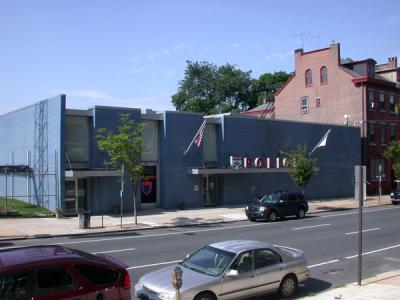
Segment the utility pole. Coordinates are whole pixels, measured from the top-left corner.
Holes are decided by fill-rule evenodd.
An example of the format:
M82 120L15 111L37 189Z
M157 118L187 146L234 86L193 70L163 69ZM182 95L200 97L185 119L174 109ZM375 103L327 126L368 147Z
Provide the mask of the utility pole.
M355 166L355 190L356 200L358 200L358 209L359 207L358 216L358 285L361 286L362 278L362 237L363 219L362 210L364 202L364 194L365 182L366 166Z
M123 200L124 182L124 164L122 164L121 179L121 183L120 200L120 226L122 229L123 212Z

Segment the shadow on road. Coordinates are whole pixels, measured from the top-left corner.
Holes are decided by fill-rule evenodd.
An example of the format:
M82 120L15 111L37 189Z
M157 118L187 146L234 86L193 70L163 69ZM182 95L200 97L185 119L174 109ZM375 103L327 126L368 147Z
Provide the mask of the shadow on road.
M297 299L308 296L312 296L322 292L331 288L332 284L328 282L315 278L311 277L305 282L299 286L295 295L292 299ZM277 294L273 294L275 295L262 296L250 299L251 300L280 300L283 298L279 295Z
M6 242L0 242L0 248L3 247L7 247L15 245L14 243Z

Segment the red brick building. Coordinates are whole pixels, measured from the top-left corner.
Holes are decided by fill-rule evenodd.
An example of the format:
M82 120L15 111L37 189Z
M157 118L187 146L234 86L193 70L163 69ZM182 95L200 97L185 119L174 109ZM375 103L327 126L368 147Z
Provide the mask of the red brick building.
M367 166L368 194L374 194L378 192L379 180L379 173L382 177L382 188L383 192L389 192L393 185L393 174L390 163L383 158L383 153L390 141L400 137L400 117L395 112L395 105L400 102L400 69L397 65L397 57L389 58L387 63L378 65L375 60L369 59L354 61L348 58L343 60L340 55L340 44L332 43L329 48L306 52L301 49L295 50L295 73L275 95L275 119L282 119L324 123L341 124L361 127L362 149L362 161Z

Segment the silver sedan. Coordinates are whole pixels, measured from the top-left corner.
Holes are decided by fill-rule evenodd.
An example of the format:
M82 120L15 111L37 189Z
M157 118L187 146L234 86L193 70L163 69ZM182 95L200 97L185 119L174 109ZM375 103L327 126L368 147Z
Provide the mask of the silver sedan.
M182 300L193 300L241 299L265 294L278 292L285 298L291 297L295 292L298 284L306 280L309 276L306 259L303 251L292 248L256 241L242 240L233 240L210 244L196 252L177 265L183 270L182 277L183 284L180 290ZM135 286L135 295L142 300L176 300L176 292L171 282L171 277L176 264L151 272L143 276Z

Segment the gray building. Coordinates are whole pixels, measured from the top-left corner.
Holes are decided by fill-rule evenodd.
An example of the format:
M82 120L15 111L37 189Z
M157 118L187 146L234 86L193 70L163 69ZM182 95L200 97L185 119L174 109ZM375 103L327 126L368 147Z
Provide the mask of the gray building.
M67 214L74 214L81 209L89 209L96 213L113 211L120 203L120 172L107 165L107 156L98 150L96 138L97 130L101 128L116 130L121 113L129 114L135 122L143 122L144 128L142 137L143 151L142 159L145 166L146 180L142 181L137 192L139 209L150 207L176 208L183 203L187 207L202 207L244 203L253 197L277 190L298 190L291 179L280 152L292 150L305 143L310 150L315 146L328 129L332 129L328 139L328 145L315 151L313 155L317 160L319 170L305 189L308 199L319 198L348 197L354 195L353 176L354 165L360 164L360 128L333 125L262 119L234 114L207 116L193 113L141 111L140 109L98 106L87 110L66 109L66 95L61 95L0 116L0 164L4 171L0 177L0 197L12 197L43 206L53 210L58 208ZM204 136L200 147L194 146L184 155L186 149L203 122L205 122ZM124 193L124 211L132 210L132 189L128 184ZM12 166L20 169L8 172Z

